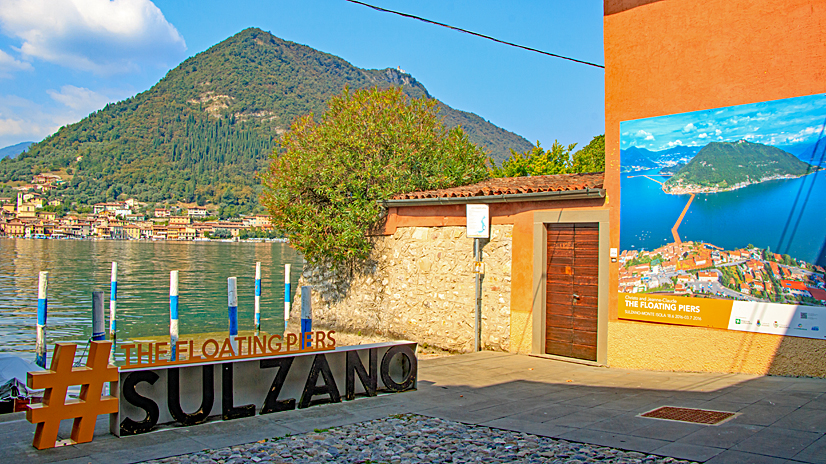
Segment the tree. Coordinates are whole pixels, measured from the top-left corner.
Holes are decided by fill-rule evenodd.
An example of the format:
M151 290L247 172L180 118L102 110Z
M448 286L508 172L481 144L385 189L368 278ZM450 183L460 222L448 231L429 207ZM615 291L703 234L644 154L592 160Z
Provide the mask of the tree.
M543 150L538 141L537 146L524 153L519 153L511 148L511 156L505 160L500 169L494 165L491 169L491 176L496 177L511 177L562 174L570 172L570 154L577 144L572 144L565 147L555 140L550 150Z
M383 90L373 88L350 93L349 89L329 100L327 111L317 123L312 114L297 118L280 142L282 154L272 154L269 169L262 177L263 188L262 201L270 213L274 227L286 233L292 245L312 263L328 262L336 266L366 258L371 250L367 232L379 223L382 211L378 202L401 192L444 188L477 182L486 178L485 157L481 149L470 142L461 128L447 130L437 116L436 101L424 98L410 99L398 88Z
M593 138L588 145L572 155L571 153L577 144L571 144L566 147L555 140L550 150L543 150L539 141L534 148L522 154L511 149L511 156L503 162L502 166L498 167L490 160L491 167L490 172L492 177L511 177L593 172L605 171L605 152L604 135L600 135Z
M572 172L581 173L605 171L605 134L594 137L588 144L573 155Z

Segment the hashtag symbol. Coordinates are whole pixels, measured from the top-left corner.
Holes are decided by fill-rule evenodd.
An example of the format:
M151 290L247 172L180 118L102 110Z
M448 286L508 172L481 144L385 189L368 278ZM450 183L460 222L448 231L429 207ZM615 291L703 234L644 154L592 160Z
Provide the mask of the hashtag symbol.
M26 417L29 422L37 424L33 445L37 449L55 448L60 421L66 419L74 419L69 444L84 443L92 441L96 421L99 414L118 413L118 398L110 396L101 397L104 383L118 381L118 369L108 363L111 341L92 341L85 367L73 368L76 344L57 343L49 371L28 372L27 386L34 389L45 389L43 402L39 404L27 405ZM67 387L81 384L81 391L78 399L66 399Z

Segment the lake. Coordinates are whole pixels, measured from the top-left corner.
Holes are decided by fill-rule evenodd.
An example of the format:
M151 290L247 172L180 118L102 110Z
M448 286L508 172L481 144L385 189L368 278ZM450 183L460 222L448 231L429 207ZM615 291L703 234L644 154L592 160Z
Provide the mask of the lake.
M182 337L187 334L227 331L227 277L238 277L239 330L254 330L254 291L255 263L260 261L262 268L261 331L283 333L284 287L284 263L292 263L291 280L294 292L303 267L303 258L286 243L171 242L77 240L0 239L0 351L12 352L26 359L34 360L38 272L49 271L47 337L47 358L51 359L55 341L79 342L78 354L91 336L91 304L93 291L105 291L106 332L108 339L111 261L118 261L117 340L169 335L169 272L179 270L179 329Z
M679 229L682 241L705 241L732 251L751 244L813 263L826 264L824 253L826 244L826 171L818 171L812 174L795 179L769 181L726 192L696 195ZM663 182L668 178L657 175L659 169L622 174L621 223L621 250L642 249L651 250L674 241L670 230L688 201L689 195L670 195L663 192L660 184L642 176L644 174Z

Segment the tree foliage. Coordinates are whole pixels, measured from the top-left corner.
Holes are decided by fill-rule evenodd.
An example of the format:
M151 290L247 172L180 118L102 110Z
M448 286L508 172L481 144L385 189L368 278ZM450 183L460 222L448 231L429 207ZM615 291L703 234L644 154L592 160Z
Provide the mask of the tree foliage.
M579 173L598 172L605 171L605 134L594 137L588 144L573 155L572 166L572 172Z
M551 148L545 151L537 141L536 147L523 153L511 149L511 156L503 161L502 166L496 166L494 160L490 159L490 173L492 177L508 177L531 176L604 171L605 161L604 135L600 135L593 138L587 146L571 155L577 144L572 144L564 146L555 140Z
M273 154L269 169L262 179L264 188L262 203L269 209L274 227L285 232L293 245L311 262L329 262L338 265L366 258L370 250L370 241L367 232L381 219L381 207L377 202L402 192L443 188L477 182L487 177L484 152L468 140L461 128L447 129L437 117L436 101L427 98L411 99L398 88L384 90L374 89L358 90L352 93L347 89L340 95L330 99L328 110L318 123L311 114L297 119L281 141L282 155Z

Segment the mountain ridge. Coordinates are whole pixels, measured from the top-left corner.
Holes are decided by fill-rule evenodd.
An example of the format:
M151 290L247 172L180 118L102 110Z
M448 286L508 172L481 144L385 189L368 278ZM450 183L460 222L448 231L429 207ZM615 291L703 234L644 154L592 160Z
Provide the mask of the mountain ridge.
M7 158L14 158L25 151L36 142L22 142L9 146L0 149L0 160Z
M248 28L185 60L149 89L123 101L109 104L78 122L64 127L35 145L13 162L0 162L0 181L27 181L38 172L65 170L72 176L64 193L69 199L85 203L111 200L125 195L152 202L171 200L222 205L222 216L257 209L260 186L255 174L264 170L277 141L296 117L309 113L319 118L326 109L326 100L348 87L352 89L400 85L410 97L432 97L414 77L395 69L369 70L358 68L339 57L279 38L257 28ZM533 146L526 139L493 125L476 115L456 110L437 102L447 127L461 125L471 140L488 148L499 161L510 154L508 148L526 152Z

